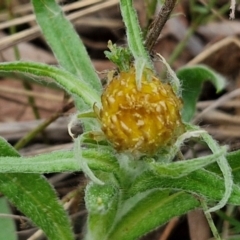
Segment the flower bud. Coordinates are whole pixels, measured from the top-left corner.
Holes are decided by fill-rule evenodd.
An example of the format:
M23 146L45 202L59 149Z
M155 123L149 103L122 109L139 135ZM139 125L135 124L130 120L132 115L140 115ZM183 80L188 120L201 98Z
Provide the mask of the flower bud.
M183 132L184 128L181 119L180 112L182 105L181 100L175 95L170 84L163 83L148 70L142 76L140 90L136 83L136 73L134 68L132 68L127 72L120 72L117 76L113 76L111 80L105 89L101 97L102 105L99 116L102 126L102 130L108 139L117 151L126 151L134 153L147 154L154 154L158 149L174 142L177 136Z

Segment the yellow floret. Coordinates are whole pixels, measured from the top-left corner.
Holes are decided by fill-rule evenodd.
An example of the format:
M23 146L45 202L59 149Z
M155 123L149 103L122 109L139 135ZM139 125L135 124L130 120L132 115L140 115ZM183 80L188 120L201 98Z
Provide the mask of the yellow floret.
M132 67L129 72L121 72L115 77L114 77L106 87L101 97L102 103L102 107L99 118L102 124L102 130L108 139L113 145L116 150L121 151L129 151L133 153L142 153L153 154L161 147L166 145L175 140L177 136L183 131L183 126L179 112L182 106L181 101L174 93L170 85L163 83L152 74L146 78L143 74L141 81L141 88L139 91L136 85L136 76L135 71Z

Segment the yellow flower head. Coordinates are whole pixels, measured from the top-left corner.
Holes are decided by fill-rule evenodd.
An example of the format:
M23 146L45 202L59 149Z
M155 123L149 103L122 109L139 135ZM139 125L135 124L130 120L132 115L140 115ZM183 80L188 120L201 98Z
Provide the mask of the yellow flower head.
M176 137L183 132L183 126L179 112L182 106L181 101L174 93L171 86L162 82L151 73L143 74L141 81L141 87L139 90L136 85L136 76L135 69L131 68L128 72L121 72L110 81L103 93L101 98L102 102L102 107L99 118L102 124L102 130L108 139L113 145L116 150L121 151L129 151L133 153L153 154L160 148L176 140Z

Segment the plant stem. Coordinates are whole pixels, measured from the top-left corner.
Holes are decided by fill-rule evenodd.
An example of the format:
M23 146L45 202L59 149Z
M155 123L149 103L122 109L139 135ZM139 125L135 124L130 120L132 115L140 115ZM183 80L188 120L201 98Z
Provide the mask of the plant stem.
M175 6L176 2L176 0L166 0L160 11L150 27L150 28L146 37L145 47L151 52L162 30L172 11Z
M206 203L205 200L201 199L199 199L201 203L202 207L204 211L204 213L208 222L209 226L210 227L212 232L215 239L216 240L222 240L214 223L211 215L208 211L208 208Z
M230 226L231 224L229 220L225 219L223 223L222 231L222 235L221 233L223 239L227 239L230 233ZM234 211L236 208L235 206L229 205L228 204L225 215L229 217L233 216L234 212Z

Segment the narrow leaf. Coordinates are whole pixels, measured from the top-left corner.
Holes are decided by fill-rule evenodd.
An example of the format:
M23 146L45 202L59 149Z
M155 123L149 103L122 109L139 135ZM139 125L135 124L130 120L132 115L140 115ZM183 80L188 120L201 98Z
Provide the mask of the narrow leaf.
M20 156L16 149L9 145L9 144L5 139L0 136L0 157L4 157L9 156L18 157Z
M48 153L30 157L0 157L0 172L5 173L44 173L63 172L80 171L80 165L74 157L73 151L56 151L54 152ZM83 149L82 153L83 157L87 160L87 164L91 167L92 170L101 170L101 171L117 173L118 165L117 161L113 154L112 154L107 151L101 151L93 149Z
M158 188L162 189L183 190L203 197L210 201L217 201L221 200L224 193L225 192L224 179L216 174L203 169L199 169L185 176L178 178L174 178L157 175L150 171L146 172L136 179L132 186L129 190L129 197L134 195L139 192L143 192L149 189ZM228 202L229 204L240 205L240 188L234 183L232 193Z
M136 12L133 7L132 0L120 0L120 6L121 12L126 28L127 35L129 48L134 58L137 62L140 61L144 62L148 68L152 69L152 66L150 58L143 44L141 29L138 21Z
M107 239L122 240L135 240L158 227L169 221L172 217L179 216L199 206L199 203L197 199L189 194L181 192L174 194L170 196L166 195L164 191L160 190L154 190L143 199L136 205L130 209L128 213L119 220L113 228L113 231L109 235Z
M53 189L44 177L38 174L9 173L0 173L0 192L4 194L17 208L27 216L38 226L43 230L50 240L69 240L74 239L69 220L67 216L65 211L58 201L55 191ZM1 147L0 156L6 156L5 154L11 155L16 158L17 163L19 154L2 138L0 138L0 145Z
M184 67L180 69L175 73L177 73L177 77L180 79L182 88L182 96L184 105L182 113L183 120L187 122L190 122L195 112L196 108L196 104L202 89L202 85L204 81L211 81L212 83L216 88L217 92L221 91L225 86L225 79L213 70L206 66L202 65L195 65L197 66L188 67Z
M74 96L80 100L78 101L84 100L88 105L92 107L96 103L100 103L100 97L97 92L93 89L81 79L78 79L73 75L65 70L44 64L29 62L13 62L9 63L0 63L0 72L14 72L21 73L27 75L32 75L40 80L45 80L46 82L49 78L55 80L59 86L66 90L70 94Z
M222 194L222 199L217 203L218 204L207 211L211 212L216 211L220 209L226 205L226 203L227 203L232 191L233 182L232 171L231 167L230 167L225 154L224 154L219 157L216 160L222 173L224 181L225 189L225 191L223 195ZM209 149L211 149L212 152L215 153L219 152L220 147L217 141L212 138L209 134L205 132L201 136L206 144L208 145Z
M235 183L239 185L240 185L240 150L236 150L238 151L231 152L226 155L227 160L232 170L233 178ZM207 170L215 173L221 176L221 171L218 165L216 164L212 164L207 167Z
M186 161L179 161L171 163L165 163L157 162L151 163L151 166L152 170L162 176L168 176L174 178L176 178L181 177L201 168L202 168L214 162L216 162L219 157L226 154L226 149L222 149L217 153L208 156L200 157L195 159L191 159Z
M90 59L86 50L81 40L73 28L72 24L68 21L64 15L62 10L56 2L55 0L32 0L33 5L35 14L37 21L41 28L45 38L50 46L61 66L82 80L90 84L95 90L100 91L101 89L101 84L99 79L94 69Z

